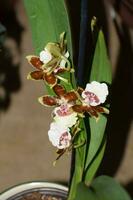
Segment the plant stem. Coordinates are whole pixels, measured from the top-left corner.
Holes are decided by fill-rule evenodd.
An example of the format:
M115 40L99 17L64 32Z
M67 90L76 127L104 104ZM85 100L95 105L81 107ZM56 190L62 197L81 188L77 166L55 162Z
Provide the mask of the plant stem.
M89 28L88 24L88 20L89 22L88 17L89 13L88 12L88 4L89 0L82 0L81 3L81 17L80 28L80 32L79 49L78 65L77 78L77 84L81 86L83 85L84 81L84 69L86 57L86 48L87 42L88 26Z

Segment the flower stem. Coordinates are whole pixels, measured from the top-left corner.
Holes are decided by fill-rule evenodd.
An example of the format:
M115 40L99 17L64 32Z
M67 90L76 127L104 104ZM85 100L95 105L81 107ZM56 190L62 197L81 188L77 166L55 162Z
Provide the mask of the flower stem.
M88 24L89 20L88 19L89 14L88 11L88 4L89 0L82 0L81 3L81 17L80 28L80 32L79 49L78 65L77 78L77 84L81 86L83 85L84 77L84 71L86 56L86 48L87 42L88 26L89 28Z

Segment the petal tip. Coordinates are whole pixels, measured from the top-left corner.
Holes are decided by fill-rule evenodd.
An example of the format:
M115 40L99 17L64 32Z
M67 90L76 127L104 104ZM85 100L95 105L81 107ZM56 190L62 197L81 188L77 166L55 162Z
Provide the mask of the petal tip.
M32 56L31 55L27 55L29 56L26 56L26 58L29 62L30 61Z
M27 80L32 80L32 79L30 72L27 76Z
M38 98L38 102L43 105L44 105L43 102L43 97L42 96Z

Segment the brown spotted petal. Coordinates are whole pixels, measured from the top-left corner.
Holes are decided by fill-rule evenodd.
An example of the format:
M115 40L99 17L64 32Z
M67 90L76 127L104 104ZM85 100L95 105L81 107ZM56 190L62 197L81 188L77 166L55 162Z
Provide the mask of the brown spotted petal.
M36 80L42 80L44 75L43 72L44 71L32 71L34 72L30 72L27 77L27 79Z
M97 106L93 107L95 106L80 105L76 105L72 106L72 108L75 112L80 113L85 113L85 112L89 114L89 115L94 117L97 118L99 117L99 113L104 113L109 114L109 110L105 108L100 106Z
M75 101L79 98L78 97L76 93L77 92L72 91L70 92L68 92L62 96L69 102L74 101Z
M98 112L101 113L109 114L109 110L106 108L99 106L97 106L93 108Z
M29 63L34 67L38 69L41 69L42 65L43 67L43 62L41 61L39 57L35 56L29 56L25 57L27 58Z
M85 111L85 106L81 105L75 105L73 106L72 107L72 108L75 112L80 113L84 113Z
M96 107L91 106L87 107L86 113L87 112L92 116L96 118L100 117L99 116L99 115L96 109L94 108Z
M54 72L56 74L64 73L64 72L68 71L67 68L63 68L59 67L55 69Z
M44 75L44 78L47 83L48 84L53 86L57 83L57 79L55 75L52 73L48 75L46 72Z
M98 118L99 117L99 113L104 113L109 114L109 110L103 107L99 106L88 106L86 112L88 112L90 115L96 117L94 118Z
M63 97L66 92L65 88L62 86L58 84L56 84L53 88L54 91L56 95L60 97L61 97L62 95Z
M73 106L72 107L72 108L75 112L80 113L86 113L84 112L91 114L89 115L93 116L97 118L98 117L98 113L97 112L94 108L90 106L79 105L75 105Z
M57 98L47 95L43 96L38 98L40 99L38 99L41 104L45 106L56 106L57 104Z

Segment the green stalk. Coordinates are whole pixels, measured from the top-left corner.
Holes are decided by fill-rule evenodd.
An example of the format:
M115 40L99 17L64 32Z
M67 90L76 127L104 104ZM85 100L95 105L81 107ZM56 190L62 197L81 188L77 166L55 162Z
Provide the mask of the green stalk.
M85 161L86 149L86 139L87 137L85 127L84 120L82 119L80 123L80 127L82 131L79 133L79 137L78 137L77 141L79 144L83 142L84 140L84 145L81 146L76 149L75 150L75 163L74 163L75 165L74 172L73 174L71 183L69 193L68 200L74 200L75 198L76 193L77 191L77 187L80 182L82 182L83 178L84 170Z

